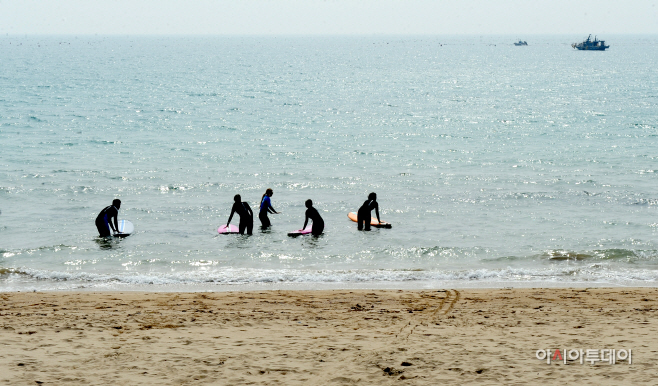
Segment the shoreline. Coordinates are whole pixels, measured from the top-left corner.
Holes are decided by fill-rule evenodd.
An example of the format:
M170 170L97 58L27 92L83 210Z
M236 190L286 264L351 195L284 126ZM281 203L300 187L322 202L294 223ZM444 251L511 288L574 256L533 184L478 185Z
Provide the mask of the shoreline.
M561 288L658 288L658 282L651 282L638 280L621 282L603 281L509 281L465 280L415 281L393 281L345 282L300 282L253 283L239 284L198 283L164 284L141 284L111 283L92 284L88 282L70 281L37 281L26 283L0 283L0 293L39 292L142 292L165 293L220 292L281 291L351 290L431 290L437 288L449 288L469 290L482 289L494 289ZM63 285L57 286L53 285L59 283Z
M421 290L342 289L338 290L266 290L219 292L149 292L121 291L3 292L0 316L0 384L60 383L89 384L265 384L280 383L290 385L321 384L393 384L430 385L439 383L520 384L653 384L658 354L658 322L654 317L658 308L658 288L634 288L628 287L457 289L445 287ZM580 364L577 360L547 364L536 357L537 350L603 349L632 350L632 364L622 361L615 363Z

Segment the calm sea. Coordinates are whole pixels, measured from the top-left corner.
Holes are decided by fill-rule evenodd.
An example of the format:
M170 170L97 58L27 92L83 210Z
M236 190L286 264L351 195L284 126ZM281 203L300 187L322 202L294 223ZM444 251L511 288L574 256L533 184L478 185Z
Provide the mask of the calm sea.
M584 36L527 36L528 47L514 47L515 36L417 37L0 37L0 290L86 289L209 290L298 286L303 288L582 285L657 285L658 276L658 36L599 36L612 46L607 52L581 52L569 47ZM256 208L266 188L274 189L272 228L261 232L257 217L254 236L217 235L217 227L226 223L235 193ZM119 218L132 220L137 232L124 240L98 240L93 219L116 197L123 201ZM377 193L382 217L394 227L359 233L346 214L357 209L371 191ZM310 198L325 219L324 236L291 238L286 233L304 225L304 201Z

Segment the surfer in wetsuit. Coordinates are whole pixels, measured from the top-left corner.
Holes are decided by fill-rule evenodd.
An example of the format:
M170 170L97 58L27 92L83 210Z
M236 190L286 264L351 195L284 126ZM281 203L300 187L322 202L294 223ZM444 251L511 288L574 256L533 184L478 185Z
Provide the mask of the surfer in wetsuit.
M118 199L114 199L111 205L104 208L98 215L95 221L96 226L98 230L100 237L109 237L114 233L118 233L118 211L121 205L121 201Z
M373 192L369 194L368 198L359 209L357 213L357 226L358 230L363 230L365 224L365 230L370 232L371 228L371 211L374 209L376 213L377 221L381 222L379 214L378 205L376 198L376 193Z
M306 210L305 221L302 229L305 229L308 223L309 219L312 221L312 228L311 235L318 236L322 234L324 227L324 222L318 211L312 206L312 200L308 199L305 203L305 205L308 209Z
M239 234L244 234L246 229L247 235L252 235L253 223L253 213L250 207L247 202L241 202L241 196L238 194L234 196L234 202L229 218L227 222L227 226L229 225L233 216L235 212L240 216L239 229Z
M268 217L268 213L279 213L272 207L270 198L273 194L273 190L271 188L267 188L265 193L262 197L261 201L259 214L259 218L262 224L262 228L266 228L271 226L271 223Z

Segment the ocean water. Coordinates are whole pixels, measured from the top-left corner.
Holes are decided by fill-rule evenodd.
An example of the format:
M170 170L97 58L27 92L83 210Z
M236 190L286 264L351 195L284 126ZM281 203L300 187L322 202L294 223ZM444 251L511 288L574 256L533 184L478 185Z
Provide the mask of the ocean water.
M527 36L528 47L513 47L514 36L416 37L104 37L100 36L0 37L0 291L93 289L218 290L249 287L274 288L291 285L311 288L473 286L594 285L657 285L658 273L658 36L602 36L612 48L605 52L579 52L569 46L587 36ZM266 188L274 189L273 206L283 213L270 216L273 226L263 232L256 217L253 236L217 235L216 228L226 223L235 193L256 208ZM99 240L93 220L116 197L123 201L119 218L132 220L137 231L125 240ZM377 192L382 218L394 227L360 233L346 215L360 206L370 192ZM304 200L311 198L326 222L322 237L286 237L304 224Z

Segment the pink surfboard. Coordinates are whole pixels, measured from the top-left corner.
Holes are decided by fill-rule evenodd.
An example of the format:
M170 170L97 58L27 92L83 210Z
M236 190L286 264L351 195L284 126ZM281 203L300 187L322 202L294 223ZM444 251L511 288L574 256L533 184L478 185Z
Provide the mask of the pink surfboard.
M239 233L239 229L237 226L230 224L228 226L226 225L220 226L218 229L218 233L221 234L234 234Z
M305 229L301 229L293 231L288 233L288 236L294 237L302 235L310 234L312 231L312 224L309 224Z

